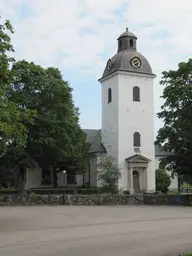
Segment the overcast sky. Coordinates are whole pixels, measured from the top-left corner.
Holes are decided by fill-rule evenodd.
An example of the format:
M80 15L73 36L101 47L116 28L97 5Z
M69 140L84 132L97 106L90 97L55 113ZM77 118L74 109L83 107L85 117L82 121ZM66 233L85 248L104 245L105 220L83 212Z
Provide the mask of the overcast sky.
M71 86L74 90L73 95L75 103L79 108L81 113L80 118L80 123L83 128L101 128L101 89L98 80L101 76L107 60L115 54L117 49L117 38L125 29L125 19L128 18L129 30L138 36L137 50L147 58L152 66L153 72L157 75L154 86L155 90L154 100L155 104L155 112L158 112L162 103L160 97L163 88L159 84L162 71L177 68L178 63L182 61L187 61L192 55L192 0L186 0L77 0L0 0L0 15L5 19L9 19L15 29L15 35L12 37L17 59L25 59L47 67L50 66L58 67L61 71L65 80L68 80ZM155 132L163 123L155 118Z

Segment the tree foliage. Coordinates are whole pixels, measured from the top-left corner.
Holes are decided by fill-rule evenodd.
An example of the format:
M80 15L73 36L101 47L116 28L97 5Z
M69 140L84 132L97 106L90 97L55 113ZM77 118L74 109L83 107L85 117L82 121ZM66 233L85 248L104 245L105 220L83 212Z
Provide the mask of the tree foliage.
M33 63L30 63L24 60L16 62L14 61L9 67L9 58L6 57L5 50L4 54L7 61L6 72L2 81L6 81L3 92L2 102L0 104L9 104L9 109L6 105L6 114L1 118L0 127L2 138L6 138L8 142L4 155L0 158L0 163L1 169L13 170L18 174L20 181L20 191L23 191L26 179L26 169L32 170L37 167L53 169L53 185L57 187L57 172L64 169L68 172L81 172L86 168L88 157L88 145L86 142L86 136L79 126L79 111L75 106L72 97L72 89L66 81L64 81L60 72L57 68L50 67L44 68ZM8 39L7 43L10 43L10 39L5 32L4 36ZM7 27L8 29L10 25L9 21ZM5 28L1 26L2 31ZM12 128L8 129L9 125ZM9 50L8 46L5 48ZM12 49L10 44L10 50ZM9 136L5 136L7 133Z
M97 177L99 181L100 179L102 187L110 187L114 188L118 186L118 182L121 177L121 173L119 168L117 164L115 159L111 157L105 157L99 162L98 166Z
M27 109L22 109L16 104L12 101L8 99L7 94L9 94L10 89L12 80L11 69L12 64L14 63L14 59L10 55L14 50L12 46L10 37L8 34L13 34L13 29L9 21L5 21L5 23L1 25L1 17L0 20L0 157L6 152L7 146L13 143L19 146L25 146L28 131L22 121L28 122L32 122L36 112L30 111Z
M168 189L171 183L171 178L169 174L163 169L157 169L156 172L156 190L159 191L164 192L162 193L167 193L168 191Z
M162 72L162 79L160 83L165 86L162 97L165 101L161 108L161 112L158 113L158 117L164 121L164 126L158 132L156 144L159 144L162 149L168 152L173 153L162 159L161 164L163 167L167 166L167 169L184 176L192 176L192 59L189 59L189 61L185 63L184 62L180 63L177 70L171 70L167 72Z
M45 69L33 63L29 63L23 60L15 63L12 68L12 83L8 98L23 109L29 109L36 112L36 116L33 123L24 123L28 130L28 136L25 149L19 148L12 145L2 160L2 162L10 166L12 162L12 168L16 168L18 170L22 170L21 167L25 169L32 169L38 166L42 168L52 168L54 173L54 186L57 186L57 179L56 175L58 170L65 169L68 171L80 171L85 168L87 161L87 153L88 149L85 135L79 125L78 109L75 108L72 98L72 89L69 87L68 83L63 80L59 70L52 68Z

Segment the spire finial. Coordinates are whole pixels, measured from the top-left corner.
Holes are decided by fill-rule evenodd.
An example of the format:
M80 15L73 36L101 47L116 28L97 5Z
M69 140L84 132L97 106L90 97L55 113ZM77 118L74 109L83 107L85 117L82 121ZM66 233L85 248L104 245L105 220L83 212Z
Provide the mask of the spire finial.
M125 21L126 25L126 32L128 32L128 21L127 17Z

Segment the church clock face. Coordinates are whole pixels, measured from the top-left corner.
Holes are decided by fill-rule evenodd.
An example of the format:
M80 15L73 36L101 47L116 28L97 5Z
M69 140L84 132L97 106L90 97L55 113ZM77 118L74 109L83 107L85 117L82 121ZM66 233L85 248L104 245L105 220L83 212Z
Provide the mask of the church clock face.
M135 67L133 68L137 68L141 67L141 60L137 57L133 57L135 58L132 58L130 62L131 66Z
M112 61L109 59L107 63L107 69L109 72L112 68Z

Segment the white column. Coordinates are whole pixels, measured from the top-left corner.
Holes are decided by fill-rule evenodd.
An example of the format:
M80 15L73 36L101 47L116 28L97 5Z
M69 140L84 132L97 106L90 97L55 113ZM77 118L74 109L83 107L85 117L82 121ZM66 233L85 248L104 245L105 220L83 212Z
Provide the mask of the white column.
M133 168L132 167L129 169L130 173L130 194L133 194L134 193L133 186Z
M154 162L153 160L148 163L148 167L146 168L147 176L147 192L150 193L154 193L156 188L155 175L155 169Z
M144 185L145 183L145 189L147 192L147 178L148 180L147 173L147 168L144 168L144 173L145 181Z

